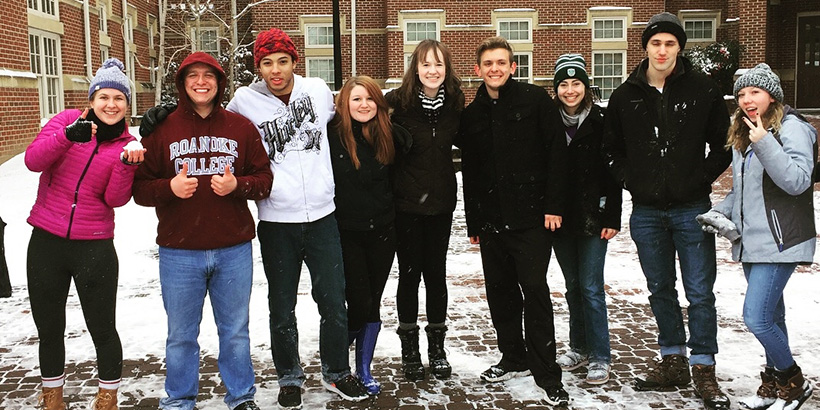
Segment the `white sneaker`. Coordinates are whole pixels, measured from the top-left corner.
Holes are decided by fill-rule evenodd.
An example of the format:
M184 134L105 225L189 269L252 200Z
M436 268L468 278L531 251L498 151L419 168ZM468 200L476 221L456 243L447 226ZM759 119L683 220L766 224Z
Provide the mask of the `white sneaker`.
M556 363L560 366L563 371L570 371L578 368L588 363L588 355L583 355L573 350L571 350L566 352L560 356L556 359Z
M586 382L593 385L599 385L604 384L609 381L610 375L610 364L603 362L598 361L594 361L589 363L587 376L586 377Z

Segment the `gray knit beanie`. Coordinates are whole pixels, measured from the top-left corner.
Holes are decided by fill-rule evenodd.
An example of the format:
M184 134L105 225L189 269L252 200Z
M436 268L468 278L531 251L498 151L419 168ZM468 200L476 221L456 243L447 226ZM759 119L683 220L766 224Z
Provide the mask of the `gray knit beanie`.
M760 63L739 77L734 84L733 93L736 99L740 90L750 86L759 88L766 91L776 100L782 103L784 96L779 77L771 70L770 66L765 63Z
M675 15L668 12L662 12L651 17L642 35L642 47L645 49L651 37L659 33L669 33L675 36L677 39L681 49L683 49L687 41L687 36L679 19Z
M560 83L569 78L575 78L579 80L588 88L589 86L589 78L585 66L585 60L581 54L562 54L556 61L554 70L555 72L553 82L555 90L557 90Z
M88 95L90 101L95 93L98 89L109 88L115 89L121 91L126 97L128 104L131 102L131 95L130 82L124 71L124 66L122 62L115 58L108 58L97 71L91 82Z

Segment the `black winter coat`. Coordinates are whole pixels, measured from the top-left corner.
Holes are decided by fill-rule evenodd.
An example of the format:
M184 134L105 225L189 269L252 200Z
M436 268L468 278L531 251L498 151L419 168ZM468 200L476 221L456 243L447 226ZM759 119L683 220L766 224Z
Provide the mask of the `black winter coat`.
M499 91L499 99L491 99L484 84L478 90L475 98L462 114L460 131L455 144L462 149L462 165L465 212L469 236L476 236L483 232L499 232L544 226L544 214L563 215L567 173L566 156L567 149L563 124L558 122L557 108L544 89L537 86L509 79Z
M563 218L561 232L574 235L599 237L603 228L621 230L622 190L608 171L601 150L604 128L604 112L599 106L593 105L588 116L582 122L568 146L568 177L570 190L568 196L566 212ZM558 121L562 122L560 112Z
M724 171L731 161L731 152L725 148L729 123L729 115L722 95L716 83L703 74L693 70L690 62L686 58L678 57L674 73L666 79L662 94L648 84L646 77L648 58L639 64L626 81L613 92L608 103L604 142L604 152L611 171L619 183L631 193L634 203L664 209L694 201L709 196L711 185ZM710 151L706 155L707 144Z
M360 123L353 121L353 131L357 144L357 153L361 168L356 169L351 161L349 153L342 145L339 135L333 125L328 126L328 135L335 185L335 201L336 207L335 216L340 229L359 231L367 231L382 227L392 223L395 217L392 189L389 173L389 166L379 163L375 157L375 150L363 137Z
M393 169L394 197L397 211L405 213L421 215L439 215L453 212L455 208L457 186L452 157L453 141L459 127L460 114L463 109L464 96L445 96L445 102L435 123L431 123L421 106L421 99L415 99L413 105L406 109L402 107L396 91L392 91L386 94L387 101L394 110L391 118L392 122L405 128L412 136L412 145L409 152L404 152L401 148L397 148L396 159Z

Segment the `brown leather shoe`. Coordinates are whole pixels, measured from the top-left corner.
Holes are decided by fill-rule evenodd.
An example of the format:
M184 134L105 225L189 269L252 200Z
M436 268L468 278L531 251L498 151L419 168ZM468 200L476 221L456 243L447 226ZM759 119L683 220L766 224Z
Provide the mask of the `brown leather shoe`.
M53 388L43 387L43 391L38 400L38 408L44 410L66 410L66 405L63 396L63 386Z
M635 388L638 390L651 390L675 386L685 386L689 384L691 380L687 356L673 354L664 356L660 362L656 362L655 367L650 370L644 378L635 378Z
M91 408L93 410L118 410L118 400L117 393L118 389L99 389L98 393L92 401Z
M696 394L703 400L704 404L707 409L729 409L730 405L730 399L721 391L716 379L714 365L706 365L698 364L692 366L692 381L693 379Z

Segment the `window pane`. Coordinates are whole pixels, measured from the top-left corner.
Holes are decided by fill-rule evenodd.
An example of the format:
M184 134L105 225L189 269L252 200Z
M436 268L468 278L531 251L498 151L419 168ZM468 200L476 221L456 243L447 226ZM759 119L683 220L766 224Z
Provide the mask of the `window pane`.
M333 45L333 36L332 27L326 26L313 26L308 28L308 36L307 40L309 45Z
M607 20L595 20L593 26L593 35L594 39L616 39L624 37L624 24L623 20L617 19L611 19Z
M499 32L500 36L512 41L515 40L526 41L530 40L529 31L529 21L503 21L499 23Z
M531 75L531 69L530 56L527 54L518 54L513 56L513 60L516 64L516 69L512 76L514 79L529 82Z
M436 39L436 22L408 22L406 26L407 30L406 37L408 42L418 42L427 39Z
M599 86L601 90L602 99L608 99L614 89L620 85L623 79L623 63L624 55L620 52L616 53L594 53L592 66L593 70L593 84Z
M30 55L30 63L32 72L36 74L42 74L42 70L40 62L40 43L38 37L33 35L29 35Z
M335 79L335 73L333 59L329 58L330 59L312 59L308 61L307 76L310 77L315 77L323 79L332 89L334 87Z

